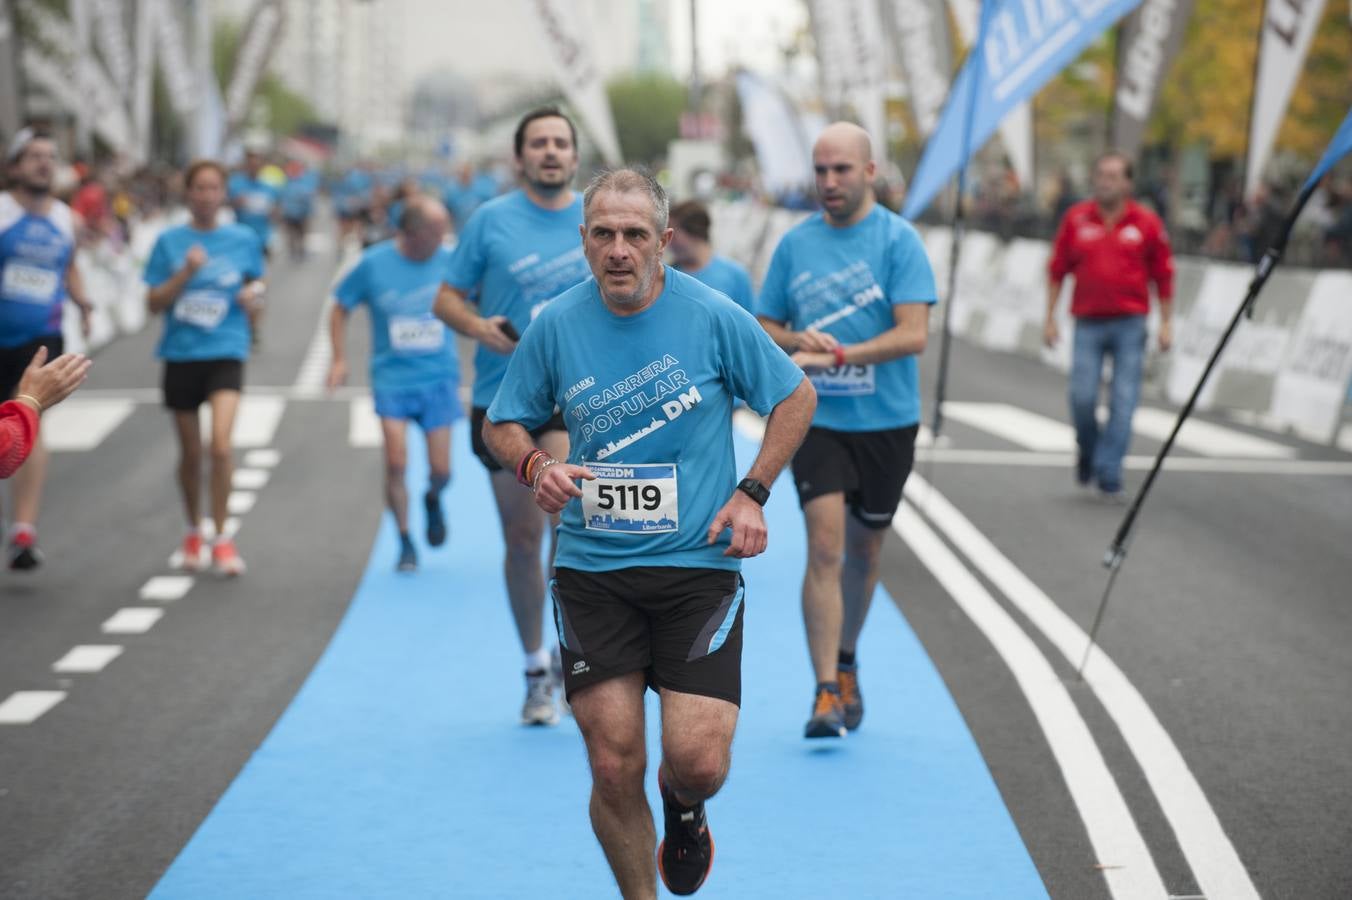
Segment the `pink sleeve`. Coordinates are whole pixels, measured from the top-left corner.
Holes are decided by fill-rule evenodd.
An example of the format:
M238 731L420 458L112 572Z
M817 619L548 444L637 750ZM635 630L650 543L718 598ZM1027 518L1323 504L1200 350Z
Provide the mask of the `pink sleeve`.
M0 405L0 479L9 477L19 468L30 453L38 433L38 414L26 404L16 401L8 401Z

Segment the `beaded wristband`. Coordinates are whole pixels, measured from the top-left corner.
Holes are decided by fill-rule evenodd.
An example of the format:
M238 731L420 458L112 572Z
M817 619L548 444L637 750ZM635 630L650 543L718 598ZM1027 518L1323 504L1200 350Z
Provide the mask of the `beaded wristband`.
M546 455L544 451L539 449L534 449L522 457L517 466L516 475L518 482L524 486L530 486L530 468L537 458L541 456Z

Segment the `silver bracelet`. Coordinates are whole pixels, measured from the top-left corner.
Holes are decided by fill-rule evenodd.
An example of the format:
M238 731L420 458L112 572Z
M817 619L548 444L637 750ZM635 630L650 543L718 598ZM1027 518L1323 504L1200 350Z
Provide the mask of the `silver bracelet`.
M539 467L535 473L532 481L531 488L533 493L538 492L538 487L544 473L549 467L558 464L559 460L549 457L539 463Z

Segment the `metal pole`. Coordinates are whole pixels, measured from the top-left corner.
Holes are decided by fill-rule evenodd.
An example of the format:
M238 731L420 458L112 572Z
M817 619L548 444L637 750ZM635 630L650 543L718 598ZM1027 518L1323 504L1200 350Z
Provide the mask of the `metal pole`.
M702 86L700 78L698 24L698 0L690 0L690 24L691 44L690 69L689 107L696 116L700 114L702 106Z

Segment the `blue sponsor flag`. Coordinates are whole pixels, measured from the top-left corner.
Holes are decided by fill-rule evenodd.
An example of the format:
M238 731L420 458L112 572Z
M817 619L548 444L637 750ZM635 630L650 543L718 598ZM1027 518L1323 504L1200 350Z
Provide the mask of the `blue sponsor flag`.
M928 141L908 191L902 214L911 219L923 211L955 172L967 163L967 157L987 141L1007 113L1028 98L1078 56L1085 46L1140 4L1142 0L984 0L981 36L953 84L938 126ZM970 136L962 133L970 126Z
M1303 187L1303 191L1307 191L1313 188L1329 169L1352 150L1352 110L1347 115L1331 142L1324 155Z

